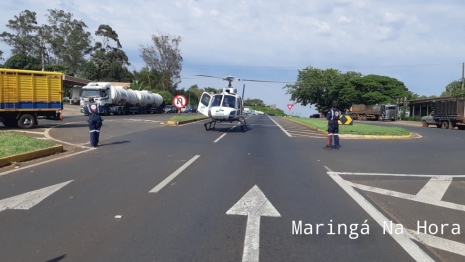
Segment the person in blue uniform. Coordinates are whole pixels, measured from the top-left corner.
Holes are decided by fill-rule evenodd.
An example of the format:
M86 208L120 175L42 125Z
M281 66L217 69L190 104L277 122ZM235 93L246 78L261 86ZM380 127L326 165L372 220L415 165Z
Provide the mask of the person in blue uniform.
M338 131L339 126L338 121L340 119L341 113L339 109L337 109L337 103L333 101L331 110L327 113L326 118L328 121L328 131L327 144L325 148L326 149L330 150L334 148L339 150L340 146L339 141ZM334 136L334 147L332 143L332 142Z
M91 97L89 97L89 103L85 108L85 113L89 115L88 124L89 122L90 138L90 143L92 147L97 147L99 140L100 128L101 130L103 120L100 114L103 113L103 108L94 102L94 99Z

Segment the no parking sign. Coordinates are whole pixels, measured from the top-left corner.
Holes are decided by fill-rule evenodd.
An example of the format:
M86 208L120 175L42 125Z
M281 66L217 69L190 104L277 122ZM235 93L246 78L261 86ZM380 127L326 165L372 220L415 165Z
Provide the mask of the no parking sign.
M174 107L176 107L178 109L184 108L187 104L187 100L185 96L183 95L176 95L173 99L172 103Z

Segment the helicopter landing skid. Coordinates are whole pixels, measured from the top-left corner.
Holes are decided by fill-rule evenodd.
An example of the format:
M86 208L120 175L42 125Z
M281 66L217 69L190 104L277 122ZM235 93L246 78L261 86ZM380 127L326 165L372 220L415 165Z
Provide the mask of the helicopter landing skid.
M211 121L204 124L206 130L208 131L214 129L215 129L216 123L218 121ZM208 127L206 126L209 125Z
M213 121L208 122L204 124L206 131L213 130L215 129L216 125L216 123L220 123L224 121L213 120ZM245 119L246 118L240 117L239 118L237 121L241 124L241 131L243 132L247 131L247 127ZM230 121L231 123L233 122L231 121Z

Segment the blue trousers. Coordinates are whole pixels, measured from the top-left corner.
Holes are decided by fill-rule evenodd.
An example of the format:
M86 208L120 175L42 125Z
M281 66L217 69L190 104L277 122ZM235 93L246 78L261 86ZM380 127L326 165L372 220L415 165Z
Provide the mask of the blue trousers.
M332 147L332 139L334 136L334 144L337 148L339 145L338 127L339 126L329 126L328 129L328 141L327 145L328 147Z
M89 121L90 139L91 146L95 147L98 145L99 141L99 137L100 129L102 125L102 122L100 121Z

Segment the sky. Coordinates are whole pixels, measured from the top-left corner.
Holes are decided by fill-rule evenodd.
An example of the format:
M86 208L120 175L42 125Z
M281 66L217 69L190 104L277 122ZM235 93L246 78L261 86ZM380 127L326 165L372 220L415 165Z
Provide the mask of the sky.
M59 9L73 14L75 18L86 23L90 32L94 33L100 24L108 24L118 33L120 41L132 65L130 69L140 70L145 64L140 56L140 45L151 45L151 36L162 33L182 37L180 48L183 59L180 88L188 88L196 83L201 88L207 87L222 88L228 83L219 79L194 76L199 74L223 77L231 75L237 78L294 83L297 79L298 71L310 66L321 69L335 68L342 72L355 71L365 75L373 74L393 77L404 83L409 90L420 95L439 95L445 90L445 86L451 82L462 78L462 64L465 60L465 18L464 14L465 0L412 0L408 1L392 0L223 0L134 0L130 1L114 0L78 0L1 0L0 5L0 32L9 31L5 25L22 11L26 9L36 12L39 24L46 23L45 15L48 9ZM269 105L273 104L288 113L287 105L292 102L283 84L248 82L233 82L240 94L245 84L245 98L259 98ZM295 104L290 113L307 117L316 112L312 106ZM10 47L0 41L0 50L4 51L4 57L8 59Z

